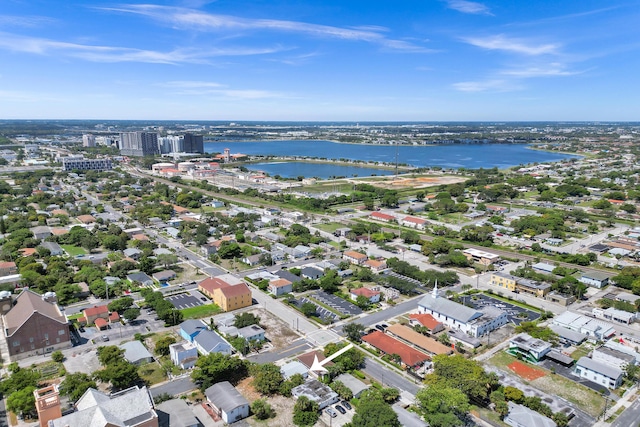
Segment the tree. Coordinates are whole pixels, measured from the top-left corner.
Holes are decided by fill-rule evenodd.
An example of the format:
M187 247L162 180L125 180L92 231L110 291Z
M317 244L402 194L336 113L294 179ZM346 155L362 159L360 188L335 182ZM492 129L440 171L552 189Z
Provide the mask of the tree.
M361 338L363 333L366 329L364 325L360 323L354 322L355 323L350 323L344 326L343 327L343 331L346 335L348 339L357 342L361 342Z
M221 381L228 381L233 384L237 384L241 380L248 376L248 369L247 362L238 358L219 353L212 353L206 356L198 358L195 369L192 372L191 377L199 386L201 390L205 390L212 385Z
M178 261L178 257L174 254L161 254L157 256L157 260L162 264L163 264L165 268L169 268L170 266L175 265Z
M99 240L94 236L90 234L86 236L85 236L81 239L80 244L83 248L88 250L90 252L94 249L98 247L100 244Z
M253 377L253 387L259 392L264 395L270 395L278 392L284 379L279 367L271 363L259 365L254 365L251 370L251 373Z
M39 385L40 373L34 369L28 368L20 368L16 363L11 363L8 368L11 374L8 378L0 382L0 390L3 394L8 395L20 390L30 387L36 387Z
M60 385L59 390L61 394L69 397L70 401L75 402L84 394L87 389L92 388L97 388L95 381L88 374L82 373L68 373Z
M114 364L120 361L124 360L124 352L125 351L114 345L110 346L104 346L98 347L97 351L98 359L101 365L106 366Z
M130 322L135 320L139 317L140 313L140 309L139 308L135 308L131 307L124 311L123 316L126 319Z
M235 242L224 241L220 246L217 252L218 256L223 259L231 259L241 257L243 255L241 247Z
M426 388L421 389L416 396L416 399L420 408L429 424L434 427L450 427L464 425L462 419L470 407L468 398L461 390L440 383L433 384Z
M523 402L524 398L525 397L523 391L515 387L509 386L508 386L504 388L504 398L508 401L514 401L514 402L519 404Z
M176 338L170 335L168 335L161 338L156 342L155 349L155 353L161 356L166 356L170 353L169 349L170 345L176 343Z
M95 373L96 378L97 378L104 382L110 382L113 389L120 390L128 388L134 385L140 381L138 371L136 366L124 360L120 360L109 364L102 370Z
M64 355L63 354L60 350L57 350L53 352L52 351L51 356L52 360L57 363L61 363L64 359Z
M270 418L275 415L275 414L272 408L269 404L265 399L258 399L251 403L251 412L255 415L257 419L261 420L265 420Z
M425 382L431 385L440 383L440 385L456 388L466 394L470 401L477 402L482 402L487 400L491 391L496 388L499 383L496 375L485 372L482 366L476 361L467 359L460 355L447 356L445 355L438 355L433 357L434 369L434 373L429 375L425 378Z
M319 417L318 410L319 412L318 404L314 401L309 400L306 396L299 396L294 406L293 423L298 426L313 426L317 421Z
M355 302L355 305L365 311L368 310L371 304L369 298L363 295L358 295Z
M115 311L121 314L126 310L133 306L134 302L132 297L127 296L127 297L120 298L112 301L108 304L108 308L111 312Z
M333 381L330 385L331 389L337 393L339 395L341 399L346 400L350 400L353 398L353 394L351 390L340 381Z
M401 425L396 414L391 407L391 406L385 403L379 391L370 389L364 392L357 407L351 423L351 427L378 427L382 426L389 427L400 427Z
M6 401L6 408L10 411L22 415L32 413L35 411L35 399L34 392L37 388L33 386L29 386L29 387L15 391L9 395Z
M313 303L307 302L306 302L301 305L300 310L306 317L310 317L316 315L316 307Z
M241 328L252 325L258 325L260 322L260 317L252 313L247 312L235 315L234 326L238 328Z

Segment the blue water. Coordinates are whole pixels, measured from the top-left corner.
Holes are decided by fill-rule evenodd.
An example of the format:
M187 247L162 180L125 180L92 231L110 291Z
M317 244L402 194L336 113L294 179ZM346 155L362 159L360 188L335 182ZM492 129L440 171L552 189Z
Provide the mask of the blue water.
M367 167L361 167L338 164L324 164L297 162L282 162L268 163L263 163L249 164L245 166L251 170L265 172L271 176L279 175L285 178L294 178L299 176L325 179L337 177L348 177L382 175L391 175L395 173L394 171Z
M530 150L526 144L459 144L424 146L400 146L361 144L341 144L323 140L301 141L293 140L289 141L254 141L232 142L209 142L204 144L205 152L221 152L228 147L232 153L241 153L251 155L295 156L334 159L343 159L390 163L395 163L397 150L398 162L420 167L439 166L445 168L465 168L472 169L497 167L501 169L519 165L554 162L565 159L579 157L567 154ZM303 176L316 176L308 171ZM281 171L280 175L285 176Z

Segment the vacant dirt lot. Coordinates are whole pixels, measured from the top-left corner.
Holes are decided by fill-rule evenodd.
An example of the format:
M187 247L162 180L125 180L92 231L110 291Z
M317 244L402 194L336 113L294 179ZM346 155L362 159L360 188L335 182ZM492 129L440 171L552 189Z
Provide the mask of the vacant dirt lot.
M298 334L290 328L283 322L272 314L261 308L258 308L247 311L261 318L260 323L264 328L266 332L266 336L274 347L276 349L286 348L292 340L299 338Z
M420 188L424 188L441 185L452 184L466 181L466 178L450 176L424 176L412 178L406 177L401 177L396 180L394 176L383 180L371 181L367 183L380 187L390 189Z
M267 402L270 404L276 415L276 417L261 421L252 416L247 421L254 426L268 426L293 427L294 425L292 420L293 416L293 409L295 402L295 398L289 398L277 395L269 397L265 397L256 391L251 384L252 378L247 378L238 384L237 388L244 397L251 402L260 398L266 398Z

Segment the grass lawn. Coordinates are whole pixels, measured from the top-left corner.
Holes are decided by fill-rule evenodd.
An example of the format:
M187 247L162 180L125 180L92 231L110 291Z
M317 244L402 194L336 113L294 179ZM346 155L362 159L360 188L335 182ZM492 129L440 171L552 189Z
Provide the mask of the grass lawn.
M220 307L214 304L207 304L204 305L182 309L181 311L185 319L197 319L217 314L222 311Z
M71 245L61 245L61 248L69 254L69 256L85 255L87 253L85 249Z
M138 373L145 382L150 385L156 384L166 380L166 373L159 363L155 362L151 362L143 365L138 368Z
M588 354L592 349L591 345L582 344L582 345L578 347L575 351L571 353L571 357L575 360L577 360L584 356L587 356Z
M495 366L508 372L513 372L507 367L511 363L518 360L516 357L510 355L504 351L499 351L493 356L488 360L489 363Z
M336 231L337 229L346 227L343 225L345 224L341 224L333 222L328 222L330 223L315 224L314 227L326 232L332 233Z

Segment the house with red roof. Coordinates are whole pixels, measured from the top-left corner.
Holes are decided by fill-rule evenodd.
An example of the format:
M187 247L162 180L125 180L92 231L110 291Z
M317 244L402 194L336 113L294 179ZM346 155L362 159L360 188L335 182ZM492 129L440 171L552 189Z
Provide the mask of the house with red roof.
M430 314L424 313L418 313L409 315L410 323L413 327L419 325L427 328L433 333L437 333L444 330L444 325L436 319Z
M268 288L269 292L276 296L284 295L293 291L293 286L292 282L283 278L274 279L269 282Z
M428 220L420 218L411 216L405 216L401 221L402 226L410 227L422 230L424 230Z
M379 212L371 212L370 217L373 219L384 222L391 222L396 220L395 216L386 214Z
M360 252L354 251L345 251L343 254L343 259L353 264L359 265L363 263L368 259L367 255Z
M6 261L4 262L0 262L0 276L4 276L16 274L17 272L17 267L14 261Z
M362 265L365 267L369 268L373 272L377 274L378 274L387 269L387 267L386 260L366 260Z
M356 302L358 296L363 296L367 298L371 303L376 303L380 302L381 292L370 289L365 287L350 290L350 298Z
M399 356L402 364L407 367L414 368L421 366L425 362L430 360L430 356L407 345L379 331L376 331L362 337L362 340L382 353L391 355L395 354Z

